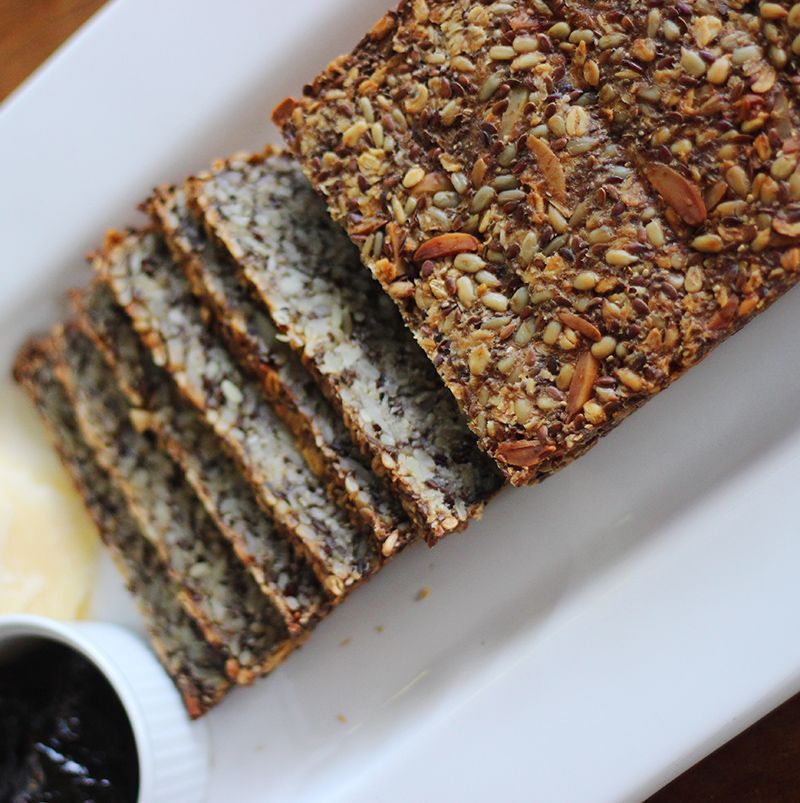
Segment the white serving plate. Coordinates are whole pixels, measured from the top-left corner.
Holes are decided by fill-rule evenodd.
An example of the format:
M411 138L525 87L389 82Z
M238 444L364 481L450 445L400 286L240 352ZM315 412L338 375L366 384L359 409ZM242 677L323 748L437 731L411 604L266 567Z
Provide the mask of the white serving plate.
M636 803L800 688L800 404L800 291L794 291L572 466L536 489L508 490L490 508L481 522L430 551L422 545L408 550L318 629L311 642L270 677L233 694L208 716L214 759L208 801L378 802L511 800L562 803ZM100 244L104 228L138 222L135 206L153 186L202 168L213 158L279 141L268 114L285 95L295 94L337 53L348 51L381 14L388 0L233 0L114 0L0 109L0 244L0 357L4 372L25 334L55 318L63 289L87 278L81 255ZM135 612L106 563L93 601L96 618L138 624Z

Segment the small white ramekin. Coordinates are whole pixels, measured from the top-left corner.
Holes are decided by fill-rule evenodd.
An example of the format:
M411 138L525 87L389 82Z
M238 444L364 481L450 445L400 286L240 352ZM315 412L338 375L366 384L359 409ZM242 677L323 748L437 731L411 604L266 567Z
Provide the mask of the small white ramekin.
M25 644L42 639L58 642L70 646L95 664L112 685L127 712L136 742L139 761L139 793L136 803L201 803L205 797L209 765L208 740L204 722L190 720L176 688L147 645L134 633L117 625L95 622L61 622L38 616L20 614L0 616L0 661Z

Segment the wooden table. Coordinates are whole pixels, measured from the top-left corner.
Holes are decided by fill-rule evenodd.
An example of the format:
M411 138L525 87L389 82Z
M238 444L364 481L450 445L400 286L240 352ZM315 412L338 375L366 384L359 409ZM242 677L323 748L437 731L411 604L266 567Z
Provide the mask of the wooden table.
M703 803L714 801L721 803L798 803L800 799L800 694L792 699L675 780L645 803ZM0 0L0 102L10 93L74 31L104 4L106 0Z

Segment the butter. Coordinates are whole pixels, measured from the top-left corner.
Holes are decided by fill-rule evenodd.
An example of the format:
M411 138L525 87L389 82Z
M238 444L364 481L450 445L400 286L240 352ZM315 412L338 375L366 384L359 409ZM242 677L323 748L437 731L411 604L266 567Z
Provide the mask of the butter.
M33 613L60 619L78 619L85 610L95 581L99 552L99 540L93 524L48 438L31 402L21 390L7 380L0 383L0 614L16 612Z

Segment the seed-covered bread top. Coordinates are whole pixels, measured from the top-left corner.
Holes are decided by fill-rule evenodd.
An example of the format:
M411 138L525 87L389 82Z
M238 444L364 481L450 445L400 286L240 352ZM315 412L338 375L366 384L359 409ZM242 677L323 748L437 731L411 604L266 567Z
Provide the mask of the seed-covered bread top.
M800 138L797 77L792 69L797 7L779 3L633 2L478 3L413 0L386 15L352 53L337 60L295 100L287 100L274 111L287 142L337 221L361 247L362 258L400 307L411 329L459 401L482 445L514 484L534 483L570 461L796 282L800 268Z
M232 684L225 670L227 654L206 641L195 620L189 616L180 601L180 588L169 575L155 548L145 537L127 509L127 503L97 462L90 448L80 436L73 408L63 387L56 377L54 364L46 344L34 340L22 350L15 364L15 377L32 397L53 442L78 491L82 496L107 548L142 616L157 655L182 695L187 711L195 719L217 704Z
M211 172L190 181L194 204L202 211L207 228L241 269L242 274L328 396L376 472L384 476L415 523L431 541L465 526L501 486L501 476L481 451L452 398L405 327L395 307L360 264L358 252L334 223L293 158L268 151L265 155L238 157L216 164Z

